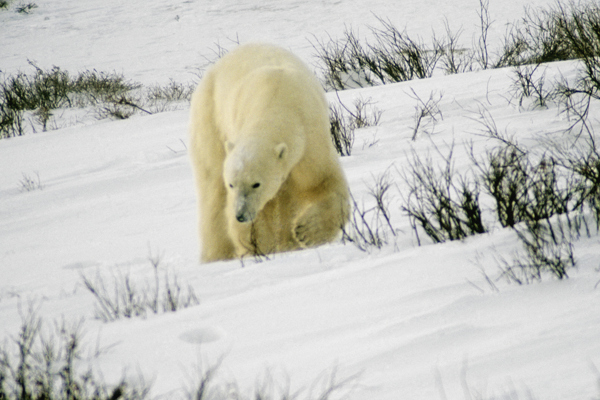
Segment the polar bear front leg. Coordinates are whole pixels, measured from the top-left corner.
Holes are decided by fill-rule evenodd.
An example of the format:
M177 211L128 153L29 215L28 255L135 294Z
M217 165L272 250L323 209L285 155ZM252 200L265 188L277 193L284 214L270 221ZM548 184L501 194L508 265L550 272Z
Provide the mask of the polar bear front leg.
M202 182L206 188L205 193L200 193L200 228L202 248L201 257L202 262L211 262L221 260L226 260L235 258L235 251L234 246L228 234L227 227L227 222L223 205L226 194L220 182L212 183Z

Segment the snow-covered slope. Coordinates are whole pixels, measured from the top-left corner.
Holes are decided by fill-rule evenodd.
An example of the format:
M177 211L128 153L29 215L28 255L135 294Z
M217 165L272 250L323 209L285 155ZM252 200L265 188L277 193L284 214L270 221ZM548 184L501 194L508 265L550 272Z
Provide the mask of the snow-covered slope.
M529 392L538 399L589 399L599 397L600 339L599 236L585 237L574 243L578 266L563 282L547 277L540 283L520 286L500 280L490 287L486 279L499 276L499 256L508 258L519 246L514 234L495 223L491 209L484 216L491 232L461 241L419 246L400 207L407 189L400 173L409 168L412 153L438 161L454 146L455 171L464 175L472 167L467 148L480 155L499 144L480 133L479 110L487 109L499 128L533 150L542 146L542 138L564 143L568 120L555 104L545 109L511 104L511 70L492 70L343 92L338 96L348 106L357 98L368 100L383 113L379 126L358 130L352 156L341 159L356 200L370 204L369 189L377 176L387 172L393 184L388 200L397 237L388 232L388 245L364 253L351 244L336 243L316 249L272 256L261 262L198 264L195 200L186 148L187 110L72 127L0 141L0 336L15 335L21 322L18 309L33 301L46 321L84 319L86 344L103 349L92 364L109 382L118 380L126 368L154 381L152 395L180 395L200 364L211 365L223 357L219 379L236 381L241 388L249 388L268 371L277 377L289 376L293 388L308 387L319 374L336 369L340 379L356 376L347 386L350 399L458 399L479 398L489 399ZM345 23L360 27L375 20L366 11L389 17L395 23L425 36L445 18L464 29L467 40L476 27L478 2L417 2L405 6L392 1L374 1L367 11L362 2L276 2L251 5L238 1L127 2L48 0L30 15L0 12L2 68L5 73L27 68L26 59L75 71L89 68L123 71L127 77L147 83L189 79L191 70L204 63L216 41L224 45L238 32L240 41L265 40L290 47L312 64L310 39L341 32ZM81 275L112 277L128 273L137 283L152 282L153 272L148 256L162 255L161 267L195 290L201 304L177 312L105 323L94 318L94 299L82 283ZM431 93L442 95L439 106L443 116L432 133L411 141L415 101L412 90L425 100ZM490 5L498 33L503 31L503 22L519 18L522 5L517 2ZM572 80L576 75L576 62L549 64L546 79L561 75ZM23 192L20 188L23 175L39 176L43 189ZM590 120L597 125L597 109Z

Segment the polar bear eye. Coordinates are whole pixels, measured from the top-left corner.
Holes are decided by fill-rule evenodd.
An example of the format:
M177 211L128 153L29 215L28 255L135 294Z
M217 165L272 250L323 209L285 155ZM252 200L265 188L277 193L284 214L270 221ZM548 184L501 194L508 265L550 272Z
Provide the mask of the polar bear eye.
M256 183L252 185L252 188L255 189L259 187L260 187L260 183Z
M232 188L234 187L233 184L229 184L229 187Z

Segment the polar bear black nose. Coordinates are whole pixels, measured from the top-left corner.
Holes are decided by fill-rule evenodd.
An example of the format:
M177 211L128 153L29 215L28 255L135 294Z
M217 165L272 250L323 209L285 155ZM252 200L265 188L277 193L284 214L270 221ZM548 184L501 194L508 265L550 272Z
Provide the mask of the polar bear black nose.
M236 215L236 218L238 222L243 223L247 221L246 216L242 213Z

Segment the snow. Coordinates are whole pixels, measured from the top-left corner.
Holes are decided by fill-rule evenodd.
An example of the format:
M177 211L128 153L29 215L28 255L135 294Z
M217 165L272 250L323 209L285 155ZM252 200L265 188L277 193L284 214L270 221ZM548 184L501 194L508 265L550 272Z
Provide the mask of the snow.
M568 119L555 104L546 109L511 103L512 71L498 69L340 92L340 99L349 106L356 98L368 99L382 113L381 125L359 130L351 156L341 159L356 200L367 203L374 178L387 171L394 183L389 201L396 233L383 248L362 252L351 244L335 243L315 249L271 256L262 262L236 261L199 265L196 229L196 204L186 146L187 109L115 121L103 120L0 141L0 337L14 336L20 324L19 308L36 301L45 321L85 319L86 342L103 350L92 363L107 381L118 381L124 371L139 371L152 384L152 396L180 396L199 366L212 365L222 358L219 380L234 380L242 388L250 388L267 373L289 378L293 388L310 387L316 378L335 369L340 378L355 377L348 386L348 399L418 399L526 398L566 400L597 398L600 360L599 236L593 235L574 242L578 266L564 282L545 277L542 282L520 286L500 280L492 288L485 279L499 276L498 257L509 257L519 246L514 234L495 223L490 209L484 216L491 232L461 241L419 246L400 207L406 188L401 176L414 154L439 162L454 144L455 171L465 175L473 164L467 154L470 145L479 156L499 144L481 134L479 113L485 106L501 131L516 137L519 143L538 150L545 140L563 141ZM215 43L231 49L237 36L241 42L263 40L289 47L312 65L316 62L311 42L340 34L347 25L366 31L379 15L427 39L446 17L453 29L463 28L462 39L468 47L477 28L478 1L444 2L430 0L401 5L393 1L335 1L243 2L238 0L161 2L47 0L29 15L0 11L2 72L28 70L27 58L44 68L56 65L73 72L91 69L123 72L127 78L146 83L191 80L214 54ZM94 318L94 298L83 286L81 275L110 277L126 272L141 283L153 280L149 256L162 255L161 267L193 287L201 305L170 313L106 323ZM430 134L411 140L415 104L413 91L424 100L432 93L443 95L439 105L443 118ZM490 3L493 42L499 44L507 22L522 17L522 1ZM576 79L576 61L548 64L545 76ZM43 189L21 192L20 179L38 173ZM591 118L597 130L599 113L596 108ZM527 4L535 7L553 2L538 1Z

